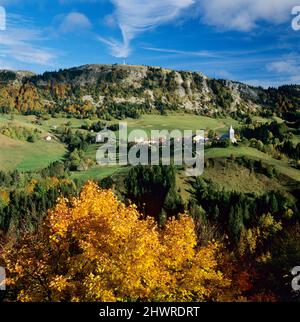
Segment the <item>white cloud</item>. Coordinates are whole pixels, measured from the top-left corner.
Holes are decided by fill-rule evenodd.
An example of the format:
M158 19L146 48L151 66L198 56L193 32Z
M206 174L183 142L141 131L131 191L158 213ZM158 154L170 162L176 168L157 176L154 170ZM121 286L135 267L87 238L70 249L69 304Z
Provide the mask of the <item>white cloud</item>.
M98 35L97 39L110 47L111 54L115 57L119 58L123 58L128 57L130 53L130 49L128 45L124 42L111 38L106 38L99 36Z
M99 40L110 46L112 55L119 57L127 57L130 53L131 50L130 45L132 40L140 34L146 31L173 20L181 14L183 10L195 3L195 0L153 0L149 1L139 0L111 0L111 1L115 7L114 17L117 22L122 34L122 42L114 39L105 39L101 36Z
M274 61L270 63L266 66L267 71L270 72L269 79L264 81L259 80L253 81L247 81L253 85L261 83L266 87L266 85L272 86L274 87L279 86L283 84L299 84L300 80L300 64L299 60L296 56L291 54L285 57L283 57L279 60Z
M66 33L76 31L81 31L87 29L91 29L92 25L89 19L83 14L79 12L72 12L65 16L59 28L60 32Z
M214 57L214 58L219 57L221 56L217 53L212 51L204 51L206 50L200 51L188 51L172 49L155 48L151 47L144 47L143 49L149 50L152 51L167 53L178 55L190 56L203 57Z
M231 29L243 31L248 31L257 26L258 22L263 21L275 24L283 23L284 22L291 18L291 11L293 7L298 4L299 6L299 0L222 0L212 0L206 1L202 0L198 0L197 5L197 14L200 14L203 20L206 24L219 27L223 29Z
M45 39L43 31L27 24L22 17L15 15L13 16L8 16L7 30L1 32L0 43L0 55L3 56L1 66L11 64L11 60L14 60L31 64L44 65L49 66L53 65L54 61L58 53L48 48L39 46L38 42ZM10 21L14 21L14 24Z
M294 6L299 4L299 0L153 0L149 1L141 0L110 0L115 7L114 13L105 18L105 22L110 25L117 24L121 30L122 36L122 40L99 38L103 43L109 46L113 55L117 57L127 57L130 53L132 40L142 33L163 24L171 22L186 13L186 17L199 17L203 23L220 28L222 30L230 30L249 31L258 26L260 22L267 22L273 24L279 24L288 21L291 17L291 11Z
M291 58L287 58L287 59L276 61L273 62L267 65L267 69L272 72L274 72L278 74L281 74L293 76L298 76L300 73L300 66L299 62L295 59Z

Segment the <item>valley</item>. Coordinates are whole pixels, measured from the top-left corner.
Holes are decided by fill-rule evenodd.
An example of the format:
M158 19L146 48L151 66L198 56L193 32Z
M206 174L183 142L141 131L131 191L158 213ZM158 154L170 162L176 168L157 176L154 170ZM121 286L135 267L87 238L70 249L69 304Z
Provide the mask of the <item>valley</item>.
M284 271L272 256L277 253L274 245L279 242L282 247L297 247L300 203L300 86L292 86L264 89L230 81L210 79L201 73L169 70L145 66L88 65L80 67L37 75L17 72L0 71L0 191L0 238L4 240L10 236L22 241L23 234L29 238L45 238L39 234L41 225L51 213L50 221L59 220L67 214L81 219L83 224L72 226L77 234L87 219L93 226L94 207L101 210L98 216L117 216L118 220L107 219L122 235L128 219L138 226L145 220L153 220L157 234L166 234L170 226L175 225L170 233L180 240L189 232L194 244L205 248L204 256L208 256L210 245L222 245L222 253L218 254L222 269L236 287L237 293L230 290L229 294L234 297L240 294L252 300L260 296L266 299L290 297L289 289L277 289L273 277L266 278L269 264L280 279ZM186 165L162 165L162 157L159 165L136 166L126 165L99 166L95 154L104 142L97 142L97 134L110 129L118 139L120 122L127 122L128 134L136 130L143 130L149 135L151 130L181 130L204 130L204 172L200 177L186 177ZM160 150L164 145L164 139L152 143L136 136L134 142L130 142L127 152L137 144L146 147L149 154L153 144ZM237 287L241 277L247 285L271 283L274 289L271 295L263 289ZM284 262L291 263L293 255L284 249ZM254 274L251 278L244 273L249 270ZM152 236L151 242L156 240L148 230L146 236ZM126 221L118 227L119 218ZM55 243L58 237L54 234L51 238ZM122 210L127 214L121 218Z

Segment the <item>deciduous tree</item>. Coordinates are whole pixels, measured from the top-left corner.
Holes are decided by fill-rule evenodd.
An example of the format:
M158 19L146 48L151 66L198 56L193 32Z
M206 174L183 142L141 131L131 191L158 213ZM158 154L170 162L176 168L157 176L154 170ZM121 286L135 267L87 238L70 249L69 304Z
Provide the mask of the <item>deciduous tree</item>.
M230 279L220 271L221 263L218 254L219 244L211 243L204 247L197 247L194 223L191 217L183 215L178 219L169 219L163 229L159 228L152 217L144 218L133 205L128 207L118 201L111 190L102 190L90 181L83 189L79 197L71 200L61 199L54 209L50 211L41 229L34 234L25 235L20 241L5 248L3 254L8 274L8 286L17 296L19 301L173 301L185 301L224 300L231 283Z

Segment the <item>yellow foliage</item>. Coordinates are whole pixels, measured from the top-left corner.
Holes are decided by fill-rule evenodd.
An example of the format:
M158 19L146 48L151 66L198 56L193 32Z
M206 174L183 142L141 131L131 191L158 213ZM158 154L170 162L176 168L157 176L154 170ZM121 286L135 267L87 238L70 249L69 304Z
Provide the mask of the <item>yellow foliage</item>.
M181 215L178 220L172 219L168 221L164 229L160 229L152 218L143 218L133 205L128 207L118 201L111 190L101 190L93 183L89 181L83 189L79 197L71 200L61 199L53 210L49 211L48 217L41 230L34 235L24 236L20 242L5 249L3 254L8 272L10 285L17 288L19 301L187 301L224 300L231 282L219 269L218 257L219 245L214 242L205 247L197 248L193 221L188 215Z
M268 213L269 214L263 214L260 218L258 223L258 227L256 227L242 231L238 249L241 256L246 254L245 253L255 254L256 251L259 244L261 244L265 241L271 236L275 234L282 229L282 222L280 221L277 222L272 215ZM258 258L258 260L265 260L263 256L261 259Z
M0 90L0 106L4 107L4 106L8 108L9 111L12 111L15 107L15 98L18 94L18 86L8 85L4 87L1 87Z
M262 263L266 263L272 259L271 253L268 251L265 253L264 253L257 258L257 262Z
M21 87L16 105L16 107L19 111L34 110L40 110L44 107L43 106L39 93L36 87L32 84L26 84Z
M284 214L284 218L287 219L291 219L293 217L294 213L292 209L288 208L285 212Z
M59 186L60 184L64 184L69 185L67 184L72 184L72 181L69 179L60 179L56 177L47 177L42 180L38 181L37 179L33 179L27 184L26 188L26 192L30 194L34 192L35 186L36 188L37 184L41 184L45 190L48 190L55 187Z
M27 185L26 187L26 191L30 194L31 192L32 194L34 190L36 185L38 182L36 179L32 179Z
M9 193L9 192L4 190L0 190L0 204L3 203L4 205L8 205L10 200Z
M272 215L268 213L269 214L266 214L262 215L259 221L259 226L261 230L261 234L263 239L267 239L269 236L274 234L281 230L282 230L282 225L281 221L276 222L276 221Z
M240 255L244 255L246 252L246 251L250 253L250 254L254 254L256 250L260 235L260 230L257 228L254 228L250 229L246 229L242 230L239 245L239 251Z

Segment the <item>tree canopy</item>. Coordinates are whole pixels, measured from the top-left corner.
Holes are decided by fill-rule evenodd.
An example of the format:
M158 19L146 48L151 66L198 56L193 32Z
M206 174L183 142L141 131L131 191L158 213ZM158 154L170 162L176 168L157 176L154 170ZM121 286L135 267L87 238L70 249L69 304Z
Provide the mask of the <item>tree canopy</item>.
M159 228L153 218L142 216L134 206L126 206L118 201L111 190L102 190L92 182L88 182L84 187L79 197L71 200L61 199L54 209L50 211L42 227L34 234L27 234L15 244L11 244L4 249L3 256L8 272L8 285L19 301L188 301L225 300L231 284L231 279L219 270L219 244L211 243L204 247L198 247L192 218L184 214L177 219L173 218L169 219L163 229Z

